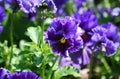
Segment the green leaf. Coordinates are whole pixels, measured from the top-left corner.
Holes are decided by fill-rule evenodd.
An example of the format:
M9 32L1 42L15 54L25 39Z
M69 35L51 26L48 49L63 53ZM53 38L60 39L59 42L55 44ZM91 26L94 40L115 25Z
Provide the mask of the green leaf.
M34 56L34 62L38 68L39 66L40 68L41 63L42 65L43 56L39 56L38 58L38 56Z
M80 77L80 73L79 72L75 67L69 66L65 66L61 68L59 68L59 69L55 71L54 75L54 79L59 79L64 76L71 75L75 76L76 77Z
M32 54L32 52L28 50L23 50L25 51L21 51L18 55L23 55L28 54Z
M116 62L120 62L120 47L118 47L118 48L115 55L113 57L115 58L112 60L118 61Z
M40 26L36 27L29 27L27 30L27 34L26 32L27 36L29 36L32 41L37 44L40 44L41 36L42 32L41 34L41 30Z

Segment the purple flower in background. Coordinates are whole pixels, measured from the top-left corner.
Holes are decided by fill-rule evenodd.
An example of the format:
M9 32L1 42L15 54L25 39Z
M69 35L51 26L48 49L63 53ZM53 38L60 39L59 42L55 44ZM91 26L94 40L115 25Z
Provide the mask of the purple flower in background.
M51 9L52 7L52 11L50 12L55 13L56 13L57 9L53 1L51 0L17 0L18 4L19 4L20 8L23 12L27 14L28 19L31 19L29 20L34 21L36 18L36 16L39 11L38 12L37 8L42 8L41 5L42 7L43 3L47 3L48 7Z
M56 6L58 9L62 7L62 5L66 3L68 0L54 0L54 2Z
M109 16L110 15L111 17L111 9L109 8L103 8L102 6L98 6L97 8L98 14L97 13L99 19L100 18L104 17L105 18Z
M88 29L88 31L91 30L91 29L96 27L98 23L98 21L96 17L93 13L94 12L91 11L87 12L83 12L85 13L81 15L78 13L76 13L72 16L75 18L77 19L75 20L81 21L79 26L83 29L87 31Z
M3 30L3 25L2 27L1 23L5 20L6 16L4 9L0 6L0 35L1 34Z
M3 7L0 6L0 24L6 17L6 15L4 10Z
M56 13L57 12L57 8L53 0L44 0L44 2L48 4L48 7L52 9L52 13Z
M84 49L82 49L74 53L71 53L70 56L72 61L77 64L81 64L86 65L90 63L90 57L92 53L92 50L87 47L84 47Z
M100 26L95 27L97 28L92 29L93 33L92 38L91 37L92 41L96 42L100 42L98 41L103 42L104 42L106 38L106 34L107 30L104 28Z
M36 8L42 5L42 4L44 0L17 0L18 4L19 5L21 10L26 13L26 14L29 20L30 19L32 21L34 21L36 19L36 15L37 11Z
M4 28L4 27L0 25L0 34L1 34Z
M119 43L116 42L115 44L113 41L108 40L104 43L102 43L102 51L106 52L107 57L108 56L111 56L115 54L117 50L118 46L119 48Z
M3 6L4 6L4 2L6 2L4 0L0 0L0 5Z
M81 27L86 30L91 30L91 29L96 27L98 23L98 21L95 15L91 12L86 12L82 15L81 19L82 23L81 21L80 27Z
M86 2L86 0L74 0L74 2L77 8L80 8L81 7L83 2Z
M91 30L97 26L98 25L98 21L95 15L90 11L91 12L83 12L85 13L81 15L78 13L73 14L73 18L75 18L76 22L79 23L79 28L80 26L83 30L82 38L85 44L86 43L88 42L92 40L91 39L92 34Z
M81 48L83 47L83 42L80 36L82 31L77 25L73 19L74 18L69 17L65 17L65 19L63 20L59 18L55 18L50 26L46 32L45 35L47 41L50 45L54 53L57 54L64 56L67 56L69 53L77 51Z
M8 78L10 74L10 73L7 69L1 68L0 69L0 79L8 79Z
M10 75L9 79L41 79L39 76L32 72L17 72L15 73Z
M28 13L30 14L26 14L28 20L33 21L37 20L36 19L36 13Z
M116 26L111 23L107 23L109 24L102 24L102 25L97 27L92 30L93 32L92 41L94 41L98 46L98 44L102 46L99 46L103 49L101 50L107 53L105 54L108 56L110 56L116 53L118 46L119 48L120 42L120 37L119 32L117 26Z
M69 0L53 0L56 8L57 8L56 11L58 16L65 16L66 15L65 6L64 6L67 2Z
M118 27L111 23L107 23L109 24L102 24L101 26L106 29L106 35L108 39L113 41L114 42L120 42L120 40L119 36L120 38L119 31Z
M120 7L116 7L111 9L112 8L105 8L101 6L97 6L98 16L98 18L105 17L105 18L109 16L109 17L113 17L112 18L120 15Z
M107 38L105 44L104 43L104 47L106 50L105 51L108 57L109 56L110 56L116 53L118 46L119 48L120 42L120 38L119 31L118 27L111 23L107 23L109 24L103 24L102 27L106 29L106 34L105 34Z
M111 12L111 15L114 16L119 16L120 14L120 7L115 7L117 8L113 8Z
M40 5L42 5L41 1L37 0L17 0L21 10L26 13L36 13L36 7Z
M98 22L96 16L91 12L84 12L84 14L80 15L79 13L75 13L73 16L74 20L75 18L76 23L78 23L80 28L82 28L83 32L82 31L82 36L81 36L83 40L83 48L76 52L70 54L71 59L74 63L78 64L82 64L85 65L90 63L90 57L92 53L92 50L94 47L95 46L93 41L91 40L92 34L93 33L92 30L94 28L98 25Z
M5 6L10 7L8 8L12 9L15 13L19 8L17 1L18 0L6 0L5 2Z
M37 12L36 8L37 8L41 6L42 6L42 5L44 2L48 4L48 6L55 9L56 11L57 9L53 1L51 0L17 0L17 1L19 5L21 10L26 13L36 13Z

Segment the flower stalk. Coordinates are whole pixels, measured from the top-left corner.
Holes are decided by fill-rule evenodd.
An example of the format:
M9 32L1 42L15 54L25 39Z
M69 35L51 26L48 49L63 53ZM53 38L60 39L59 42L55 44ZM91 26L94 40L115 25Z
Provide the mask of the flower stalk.
M57 62L59 56L56 56L55 60L54 60L53 64L48 73L48 77L47 75L48 79L51 79L52 71L53 68Z
M10 36L11 48L10 54L9 65L7 66L11 67L11 63L13 55L13 46L14 42L13 35L13 25L14 17L14 13L12 13L10 17L11 18L10 31Z

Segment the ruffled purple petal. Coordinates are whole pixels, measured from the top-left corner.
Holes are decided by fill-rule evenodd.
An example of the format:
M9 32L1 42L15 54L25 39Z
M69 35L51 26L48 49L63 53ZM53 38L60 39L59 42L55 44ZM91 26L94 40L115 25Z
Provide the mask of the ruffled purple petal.
M17 72L15 73L11 75L10 75L9 79L41 79L39 76L32 72Z
M102 44L103 49L104 53L105 51L107 56L111 56L115 54L117 50L118 46L119 48L119 43L115 43L112 41L107 41L106 43Z
M82 49L77 52L71 53L70 56L73 62L77 64L81 64L85 65L90 63L90 57L92 53L91 49L90 49L87 47L86 47Z
M0 69L0 79L7 79L9 77L10 73L7 69L1 68Z

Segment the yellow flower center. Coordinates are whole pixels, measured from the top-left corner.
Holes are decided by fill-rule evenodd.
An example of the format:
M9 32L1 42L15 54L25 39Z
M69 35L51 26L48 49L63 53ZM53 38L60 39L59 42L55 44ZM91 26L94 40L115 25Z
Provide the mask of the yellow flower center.
M59 41L63 44L67 41L65 40L67 39L63 38Z

